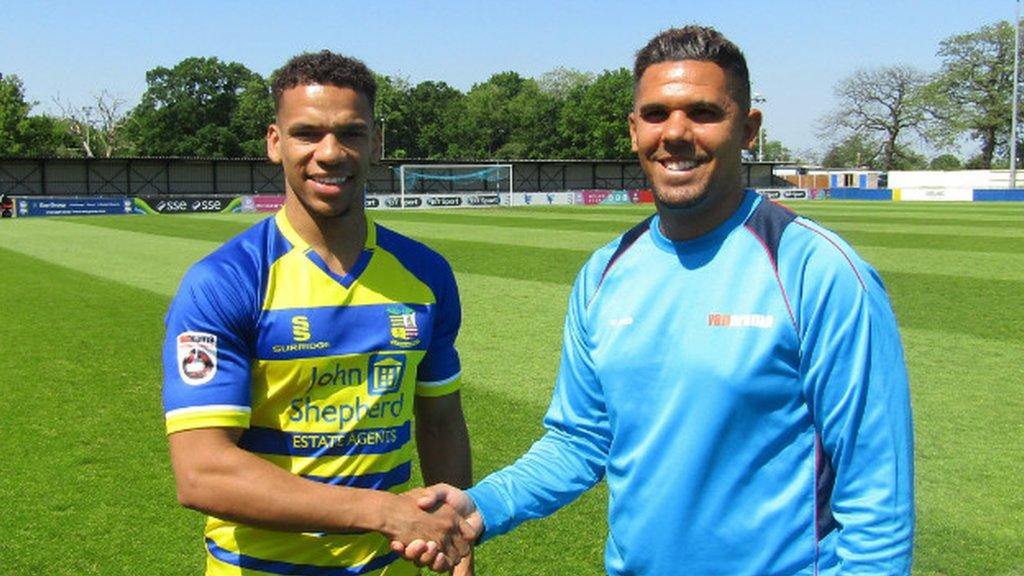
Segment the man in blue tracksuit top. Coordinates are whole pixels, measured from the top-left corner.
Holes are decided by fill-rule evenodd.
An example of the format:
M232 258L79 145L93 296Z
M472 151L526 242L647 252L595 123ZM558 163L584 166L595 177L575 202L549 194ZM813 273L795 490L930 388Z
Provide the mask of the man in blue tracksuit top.
M629 121L632 144L653 188L658 213L592 255L577 278L569 301L561 365L543 436L518 462L487 477L466 493L438 485L420 504L443 498L461 510L486 540L507 532L525 520L547 516L606 476L609 490L609 529L605 557L608 574L688 575L909 574L914 522L912 433L907 375L895 319L878 274L835 234L741 187L741 150L751 144L760 127L760 111L750 109L748 72L741 51L713 29L692 26L663 32L638 53L635 68L635 103ZM425 544L406 547L407 557L423 552Z

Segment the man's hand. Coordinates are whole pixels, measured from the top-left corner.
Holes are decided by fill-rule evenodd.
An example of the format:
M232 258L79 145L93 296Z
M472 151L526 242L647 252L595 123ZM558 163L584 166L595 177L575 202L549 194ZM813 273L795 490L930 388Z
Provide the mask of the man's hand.
M472 542L479 533L472 525L465 521L459 511L436 498L420 489L397 499L399 505L393 510L385 511L384 517L390 519L388 527L382 531L392 542L392 549L419 566L425 566L437 572L450 571L470 554Z
M451 509L465 519L462 524L465 536L470 544L483 532L483 521L472 499L463 491L447 484L437 484L427 488L410 490L404 495L416 498L416 504L423 510L435 513ZM391 545L392 550L400 554L406 559L422 567L428 567L435 571L448 571L458 564L461 556L453 562L438 543L427 539L416 539L408 541L393 539Z

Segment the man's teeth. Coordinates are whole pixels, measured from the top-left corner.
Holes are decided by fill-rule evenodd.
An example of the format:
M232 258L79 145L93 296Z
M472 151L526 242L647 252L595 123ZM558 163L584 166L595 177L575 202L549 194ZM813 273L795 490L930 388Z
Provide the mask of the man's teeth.
M663 166L669 170L678 171L690 170L697 166L697 162L690 160L685 161L681 160L675 160L671 161L666 161L662 162Z
M349 176L345 176L341 177L316 177L312 179L321 184L332 184L334 185L341 184L348 180Z

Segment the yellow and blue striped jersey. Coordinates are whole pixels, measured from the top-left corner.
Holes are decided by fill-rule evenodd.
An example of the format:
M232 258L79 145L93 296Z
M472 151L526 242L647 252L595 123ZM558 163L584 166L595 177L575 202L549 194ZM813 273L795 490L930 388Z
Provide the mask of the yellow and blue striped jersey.
M282 211L247 230L192 267L185 276L166 317L163 398L167 433L209 427L244 427L239 446L295 474L318 482L399 492L409 487L414 446L411 427L415 396L441 396L455 392L460 387L460 362L454 343L462 317L452 269L438 253L369 220L366 246L354 267L343 277L332 272L318 254L296 234ZM417 569L390 552L386 538L378 534L316 534L269 531L209 517L206 526L207 574L417 574Z

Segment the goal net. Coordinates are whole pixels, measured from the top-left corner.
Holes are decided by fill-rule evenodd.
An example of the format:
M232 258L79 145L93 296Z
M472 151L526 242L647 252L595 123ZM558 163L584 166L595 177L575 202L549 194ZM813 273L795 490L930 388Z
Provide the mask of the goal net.
M399 166L400 188L402 196L423 194L442 195L459 195L479 193L502 194L512 194L512 164L462 164L456 165L442 164L420 165L407 164Z

